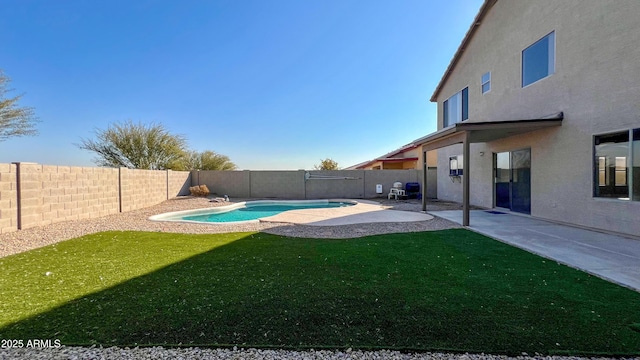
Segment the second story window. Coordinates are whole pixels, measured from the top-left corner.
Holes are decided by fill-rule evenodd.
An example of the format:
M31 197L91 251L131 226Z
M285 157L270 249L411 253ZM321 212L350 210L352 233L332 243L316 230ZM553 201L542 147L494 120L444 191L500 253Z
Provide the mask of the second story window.
M468 119L468 88L466 88L455 94L448 99L444 101L443 106L443 127L447 127L454 124Z
M491 74L492 73L488 72L484 74L483 73L481 80L481 86L482 94L484 94L490 91L491 89Z
M552 32L522 51L522 87L524 87L548 76L555 72L555 32Z

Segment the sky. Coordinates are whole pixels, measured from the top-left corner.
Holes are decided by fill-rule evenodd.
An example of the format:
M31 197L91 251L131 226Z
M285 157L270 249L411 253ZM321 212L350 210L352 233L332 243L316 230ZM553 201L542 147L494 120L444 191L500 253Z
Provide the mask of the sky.
M185 136L190 149L200 151L211 150L228 156L241 170L282 170L311 169L326 157L337 161L341 168L371 160L436 130L436 105L428 101L480 7L483 0L174 0L3 0L0 15L0 67L11 80L9 96L23 95L19 105L36 109L38 136L13 138L0 142L0 163L24 161L52 165L94 166L95 154L77 147L82 139L94 139L96 130L125 122L162 124L169 132Z

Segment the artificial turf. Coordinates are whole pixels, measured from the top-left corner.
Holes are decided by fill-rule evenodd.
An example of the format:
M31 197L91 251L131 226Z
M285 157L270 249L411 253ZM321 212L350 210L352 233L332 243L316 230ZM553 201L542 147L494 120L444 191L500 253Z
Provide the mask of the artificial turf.
M137 232L107 232L94 234L0 259L0 339L60 339L64 345L156 345L245 346L299 348L372 348L461 351L512 354L556 353L630 355L640 355L640 294L466 230L458 230L382 235L343 240L299 239L259 233L241 233L198 235Z

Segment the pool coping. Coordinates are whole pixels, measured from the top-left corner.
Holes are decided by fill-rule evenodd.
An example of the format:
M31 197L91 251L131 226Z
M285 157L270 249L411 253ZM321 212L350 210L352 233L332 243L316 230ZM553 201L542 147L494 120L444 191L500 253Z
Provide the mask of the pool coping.
M150 216L147 220L156 221L188 223L211 225L232 225L241 224L258 223L270 217L261 218L261 219L226 222L207 222L179 219L166 219L170 217L190 215L192 216L221 213L227 212L246 207L250 207L252 204L267 205L278 205L283 203L294 204L322 204L330 202L348 202L356 206L359 201L344 199L326 199L304 200L277 200L248 200L217 207L211 207L196 209L184 210L165 213ZM288 210L291 211L298 211L296 210Z
M147 219L154 221L185 223L220 226L266 222L281 223L286 223L317 226L329 226L383 222L405 222L424 221L433 219L432 215L407 211L391 210L389 206L385 206L375 201L348 199L319 199L315 200L263 200L245 201L218 207L178 211L154 215ZM277 204L288 203L305 204L324 203L329 202L346 202L353 203L353 206L334 208L298 209L285 211L279 214L254 220L227 222L206 222L178 219L166 219L170 217L189 215L199 215L225 212L244 207L249 204Z

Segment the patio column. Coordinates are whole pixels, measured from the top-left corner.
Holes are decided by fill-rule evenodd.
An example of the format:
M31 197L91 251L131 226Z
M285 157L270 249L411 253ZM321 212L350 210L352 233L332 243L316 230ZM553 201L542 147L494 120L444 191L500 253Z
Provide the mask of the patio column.
M469 207L470 200L469 198L470 192L470 144L469 140L470 136L468 131L464 132L463 149L463 222L462 226L469 226L470 205Z
M427 193L427 168L428 170L427 163L427 152L423 150L423 167L422 194L422 211L426 213L426 209L427 199L426 201Z

